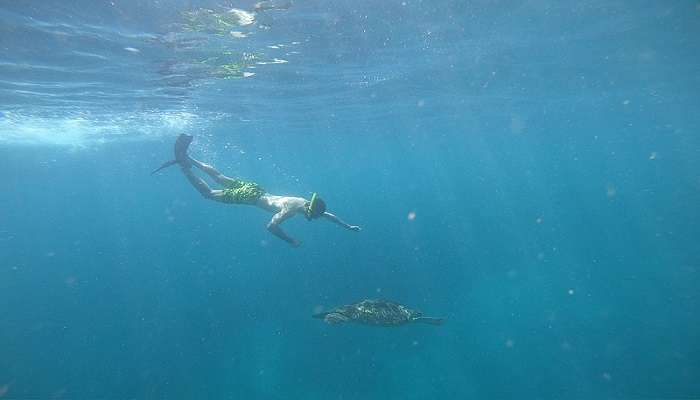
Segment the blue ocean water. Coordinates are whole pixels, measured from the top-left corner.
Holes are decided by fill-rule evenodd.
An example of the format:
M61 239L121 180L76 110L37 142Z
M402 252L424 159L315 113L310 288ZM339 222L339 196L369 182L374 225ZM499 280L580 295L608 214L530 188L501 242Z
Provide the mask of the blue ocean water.
M278 9L255 10L254 1L0 1L0 311L0 399L226 398L231 399L700 398L700 246L700 40L700 4L696 1L417 1L305 1L262 3ZM303 245L295 249L266 232L269 215L253 207L226 205L202 199L175 167L151 176L150 172L172 156L172 144L179 133L194 134L191 154L230 175L258 182L273 194L307 196L318 191L332 212L364 230L352 233L326 222L293 218L282 226ZM353 325L332 326L310 316L315 312L367 298L387 298L447 320L442 327L415 324L388 329Z

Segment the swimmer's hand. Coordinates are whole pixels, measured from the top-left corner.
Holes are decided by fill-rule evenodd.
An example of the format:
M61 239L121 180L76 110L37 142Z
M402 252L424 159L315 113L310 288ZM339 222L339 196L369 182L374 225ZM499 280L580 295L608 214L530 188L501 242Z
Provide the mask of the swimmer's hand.
M354 231L358 232L362 230L361 227L357 226L349 226L348 229Z

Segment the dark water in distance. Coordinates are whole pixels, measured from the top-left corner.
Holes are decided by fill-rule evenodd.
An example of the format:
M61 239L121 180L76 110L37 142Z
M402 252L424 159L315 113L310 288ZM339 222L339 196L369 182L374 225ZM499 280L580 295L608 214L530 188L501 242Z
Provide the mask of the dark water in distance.
M173 1L0 1L0 312L0 399L88 398L371 399L543 398L700 398L700 251L696 241L700 234L700 4L696 1L295 1L289 9L237 14L246 25L232 26L230 8L252 11L255 2ZM364 231L351 233L325 222L294 218L283 226L304 245L294 249L265 231L270 216L255 208L204 201L174 167L152 177L149 172L171 157L174 138L183 131L196 135L191 154L233 175L257 181L271 193L307 196L318 191L333 212ZM367 298L387 298L447 319L447 324L376 328L355 325L331 326L311 317L312 312Z

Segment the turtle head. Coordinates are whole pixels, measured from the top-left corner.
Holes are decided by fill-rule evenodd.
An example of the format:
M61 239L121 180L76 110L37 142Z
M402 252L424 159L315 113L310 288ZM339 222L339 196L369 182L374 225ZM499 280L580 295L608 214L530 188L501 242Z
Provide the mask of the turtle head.
M325 322L329 324L337 324L349 321L350 319L344 312L343 308L338 308L328 311L320 312L313 314L313 318L321 319Z
M423 313L419 311L415 310L409 310L409 317L411 321L417 320L423 316Z
M324 322L325 322L332 325L341 323L349 321L349 318L345 315L339 312L331 312L326 314L323 318Z

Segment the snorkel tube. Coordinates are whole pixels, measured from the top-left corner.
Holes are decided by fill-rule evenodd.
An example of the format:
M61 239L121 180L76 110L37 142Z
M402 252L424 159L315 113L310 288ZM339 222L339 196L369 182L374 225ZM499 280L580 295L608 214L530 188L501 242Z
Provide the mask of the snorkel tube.
M310 220L312 219L314 215L314 211L317 204L317 197L318 197L316 192L314 192L309 203L306 214L307 219Z

